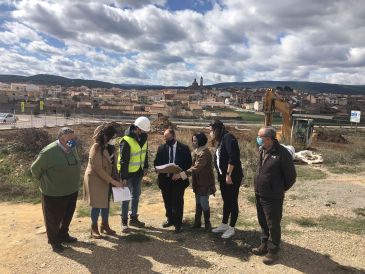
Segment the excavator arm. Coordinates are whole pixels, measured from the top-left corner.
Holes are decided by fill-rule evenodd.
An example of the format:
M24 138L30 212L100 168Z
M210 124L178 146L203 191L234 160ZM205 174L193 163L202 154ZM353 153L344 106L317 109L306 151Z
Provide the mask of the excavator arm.
M271 89L268 89L265 95L263 105L263 110L265 114L265 126L271 126L273 121L273 113L278 110L282 115L283 122L282 129L282 139L290 143L291 141L292 116L292 109L288 103Z

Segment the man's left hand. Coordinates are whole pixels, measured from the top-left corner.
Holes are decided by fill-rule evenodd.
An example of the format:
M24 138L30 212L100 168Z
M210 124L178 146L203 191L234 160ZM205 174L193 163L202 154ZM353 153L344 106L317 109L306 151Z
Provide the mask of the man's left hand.
M233 184L233 183L232 179L230 175L226 175L226 184Z

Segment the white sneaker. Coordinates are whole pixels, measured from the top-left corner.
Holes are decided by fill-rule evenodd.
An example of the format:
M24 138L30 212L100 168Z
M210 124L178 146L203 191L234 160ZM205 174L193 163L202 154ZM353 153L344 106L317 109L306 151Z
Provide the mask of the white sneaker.
M122 233L129 233L130 231L129 227L126 225L122 225Z
M229 227L229 225L227 224L221 223L220 226L219 226L216 228L212 229L213 234L214 233L218 233L225 232Z
M221 237L224 239L227 239L231 237L235 234L235 228L230 226L229 227L226 231L225 231Z

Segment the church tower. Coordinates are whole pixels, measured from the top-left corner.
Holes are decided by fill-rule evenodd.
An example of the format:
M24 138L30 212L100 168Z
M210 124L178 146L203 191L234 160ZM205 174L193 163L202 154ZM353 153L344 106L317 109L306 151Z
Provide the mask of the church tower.
M203 85L203 77L201 75L200 82L200 87L204 86Z

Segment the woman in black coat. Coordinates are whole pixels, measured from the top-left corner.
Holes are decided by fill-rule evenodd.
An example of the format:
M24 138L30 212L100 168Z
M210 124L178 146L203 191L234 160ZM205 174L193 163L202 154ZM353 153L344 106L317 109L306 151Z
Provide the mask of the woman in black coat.
M210 126L210 135L216 148L214 155L214 164L217 171L218 179L220 186L221 193L223 201L223 214L222 223L216 228L211 231L215 233L223 233L221 237L226 239L231 237L236 233L234 228L238 217L239 208L238 207L238 199L239 189L243 176L243 172L240 159L240 152L237 140L233 135L226 130L222 122L216 119ZM231 216L229 226L228 223L229 217Z

